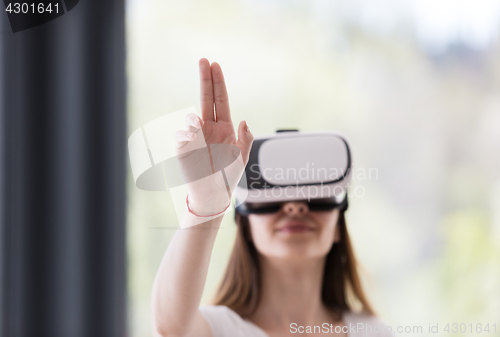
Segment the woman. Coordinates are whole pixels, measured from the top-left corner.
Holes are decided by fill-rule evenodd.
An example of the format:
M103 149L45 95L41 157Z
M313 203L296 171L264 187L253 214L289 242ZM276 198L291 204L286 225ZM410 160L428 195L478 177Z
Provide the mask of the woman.
M214 177L188 185L189 196L186 200L188 208L181 221L181 228L189 227L194 230L177 230L164 256L154 283L152 297L154 336L193 337L245 336L256 337L294 336L303 333L309 336L339 335L346 336L362 336L371 331L376 336L391 336L381 325L363 293L356 269L356 263L346 227L343 208L335 208L328 211L311 209L307 201L284 201L273 213L236 215L238 229L237 238L227 270L213 306L199 307L207 273L211 253L224 210L230 201L226 190L216 187L225 184ZM241 151L242 163L234 167L228 175L238 181L248 160L253 137L245 121L239 123L237 138L233 128L224 78L220 66L202 58L199 63L200 70L202 118L190 113L185 119L189 130L180 130L176 135L178 154L187 153L194 143L202 137L207 144L227 144L236 146ZM350 300L357 300L361 308L360 312L354 313ZM182 169L189 170L186 164ZM347 298L349 292L352 299Z

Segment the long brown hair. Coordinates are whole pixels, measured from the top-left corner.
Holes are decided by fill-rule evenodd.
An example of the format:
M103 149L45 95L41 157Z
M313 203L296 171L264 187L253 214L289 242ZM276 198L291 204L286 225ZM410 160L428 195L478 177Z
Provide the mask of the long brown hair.
M248 217L236 214L236 222L238 226L236 239L229 262L215 298L215 305L225 305L243 317L251 316L255 311L258 305L261 287L260 270L258 260L258 253L251 239L250 227ZM339 315L346 311L353 311L356 304L362 311L375 316L374 311L363 291L357 268L357 263L347 229L344 213L342 210L339 215L338 224L340 231L340 241L333 244L326 258L322 289L322 300L325 305Z

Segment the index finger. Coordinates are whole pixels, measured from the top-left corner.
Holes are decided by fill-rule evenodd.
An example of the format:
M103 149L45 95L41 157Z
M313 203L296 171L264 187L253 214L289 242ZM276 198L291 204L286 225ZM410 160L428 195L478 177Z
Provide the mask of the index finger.
M199 62L200 81L200 85L201 97L200 96L201 104L201 108L202 116L203 120L208 121L214 121L214 99L213 92L212 75L210 66L209 62L206 58L202 58Z
M220 66L217 62L213 62L211 66L212 72L212 78L214 90L215 112L216 117L216 121L231 121L230 110L227 91L224 76L222 70Z

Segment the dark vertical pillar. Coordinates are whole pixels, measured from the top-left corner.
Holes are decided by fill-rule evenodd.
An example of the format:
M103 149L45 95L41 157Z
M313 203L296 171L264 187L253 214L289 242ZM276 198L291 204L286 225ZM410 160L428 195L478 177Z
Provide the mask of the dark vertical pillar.
M0 13L2 17L0 55L0 335L11 337L26 336L75 337L126 336L125 209L126 146L124 0L82 0L70 12L50 22L15 34L10 30L5 13Z

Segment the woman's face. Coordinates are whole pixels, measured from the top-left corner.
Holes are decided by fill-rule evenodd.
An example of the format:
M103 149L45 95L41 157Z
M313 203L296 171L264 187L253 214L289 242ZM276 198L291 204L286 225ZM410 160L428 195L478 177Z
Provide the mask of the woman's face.
M337 224L340 210L336 209L329 211L310 211L306 202L298 201L291 201L283 204L279 211L271 214L251 214L248 216L250 224L251 236L254 244L259 253L267 257L281 258L297 260L324 257L330 250L333 243L339 241L339 232Z

